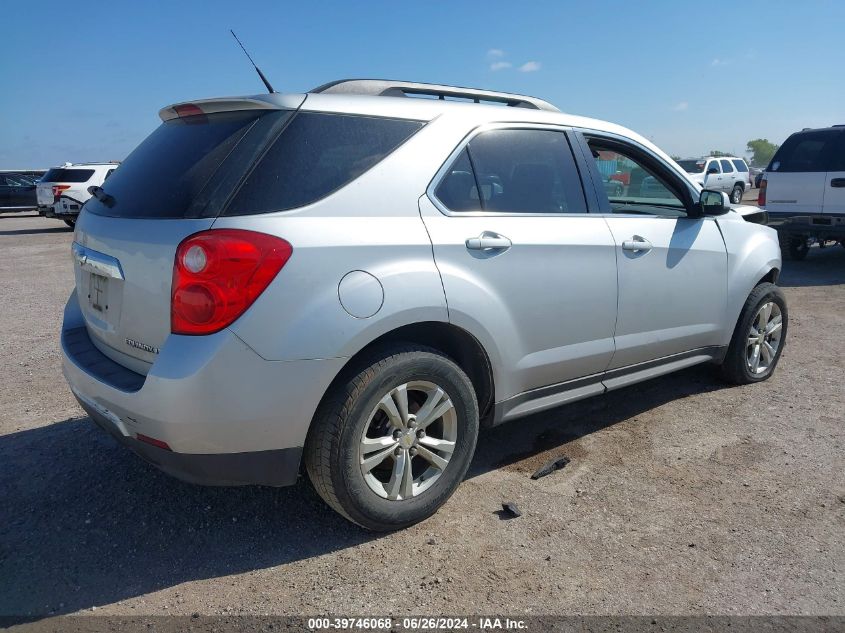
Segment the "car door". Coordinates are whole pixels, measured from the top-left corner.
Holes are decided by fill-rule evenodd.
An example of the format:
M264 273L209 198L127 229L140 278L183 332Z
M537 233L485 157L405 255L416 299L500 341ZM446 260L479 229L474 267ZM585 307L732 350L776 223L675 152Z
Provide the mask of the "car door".
M432 241L435 261L441 274L451 322L471 332L498 357L493 359L497 401L534 389L604 372L612 356L617 297L615 248L611 232L601 216L589 213L582 185L566 131L547 127L508 125L478 130L455 150L420 201L420 212Z
M593 156L615 153L620 162L644 170L654 179L648 198L618 197L602 198L603 191L596 191L615 242L618 266L618 305L614 355L608 369L612 370L721 344L720 334L723 330L727 303L727 255L725 245L715 219L710 217L689 217L687 211L693 203L692 190L673 168L648 149L625 139L589 133L586 140Z
M738 181L742 180L742 178L736 171L731 161L726 159L721 159L719 162L722 169L722 179L723 190L729 193L732 191L734 184Z
M11 198L11 188L5 174L0 174L0 208L4 208L12 206L10 202Z
M724 186L722 178L722 171L718 160L713 159L708 161L705 167L705 174L703 187L707 189L716 190L724 190Z
M9 206L14 207L34 207L34 191L35 185L25 176L17 174L7 175L8 194Z
M828 154L826 158L826 166L828 170L826 174L823 208L823 213L841 216L840 223L845 223L845 131L840 131L834 141L829 144Z

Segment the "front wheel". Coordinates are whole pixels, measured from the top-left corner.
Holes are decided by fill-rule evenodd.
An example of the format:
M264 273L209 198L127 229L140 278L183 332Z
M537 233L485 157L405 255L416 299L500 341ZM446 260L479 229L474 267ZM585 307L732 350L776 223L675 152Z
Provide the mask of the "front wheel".
M306 442L304 456L306 470L314 487L327 504L348 519L370 530L387 531L404 528L431 516L447 501L464 477L475 449L479 426L477 401L472 383L458 365L434 349L411 345L394 345L372 355L339 378L318 409Z
M76 219L63 219L63 221L67 226L71 228L75 228Z
M740 185L735 185L730 195L730 199L733 204L739 204L742 200L743 195L744 191L743 187Z
M758 382L768 379L773 373L781 355L785 344L788 324L788 311L784 295L778 287L770 283L763 283L754 288L746 301L735 329L728 351L721 367L723 376L729 381L735 384L746 384Z

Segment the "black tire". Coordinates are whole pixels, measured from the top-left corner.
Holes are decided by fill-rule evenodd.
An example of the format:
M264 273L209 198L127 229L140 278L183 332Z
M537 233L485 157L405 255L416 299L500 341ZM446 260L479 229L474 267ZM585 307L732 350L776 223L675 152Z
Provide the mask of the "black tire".
M732 190L730 195L730 199L733 204L737 204L741 203L744 192L743 186L737 183Z
M800 261L805 259L809 251L809 247L808 240L803 237L791 237L787 245L787 251L791 260Z
M448 500L465 476L474 452L479 429L478 408L474 389L470 380L457 364L436 350L422 346L398 343L377 350L344 372L335 382L318 408L307 437L304 452L305 467L313 486L327 504L347 519L369 530L384 532L405 528L431 516ZM426 489L411 498L391 500L378 495L365 478L360 461L359 449L362 438L372 426L370 416L384 396L399 386L414 381L426 381L438 386L445 392L454 406L457 433L454 450L438 478ZM395 465L396 460L390 453L387 458Z
M67 226L71 228L75 228L76 219L63 219L63 221Z
M760 382L769 378L774 372L785 345L788 327L788 309L782 290L775 285L767 282L756 286L747 299L741 312L726 355L721 366L721 372L724 378L731 383L740 385ZM753 373L748 364L747 356L749 348L748 341L752 324L761 308L768 302L774 302L780 310L781 322L781 330L778 345L774 356L767 369L760 373Z

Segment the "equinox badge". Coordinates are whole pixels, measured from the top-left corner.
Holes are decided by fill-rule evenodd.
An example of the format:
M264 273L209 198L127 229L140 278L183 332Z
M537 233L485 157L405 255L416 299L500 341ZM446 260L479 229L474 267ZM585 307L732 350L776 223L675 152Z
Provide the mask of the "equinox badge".
M137 341L129 338L125 338L126 344L137 349L148 352L154 354L159 354L159 348Z

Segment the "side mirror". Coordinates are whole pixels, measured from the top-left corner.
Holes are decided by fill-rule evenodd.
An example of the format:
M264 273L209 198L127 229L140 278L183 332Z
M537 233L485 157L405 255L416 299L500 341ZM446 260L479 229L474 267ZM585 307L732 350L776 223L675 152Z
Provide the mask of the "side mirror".
M709 175L713 174L717 174L720 172L719 171L716 167L712 167L707 170L707 174Z
M721 215L727 212L730 208L730 199L726 193L719 191L705 189L701 191L699 202L697 206L701 216L712 216Z

